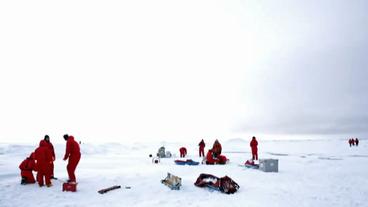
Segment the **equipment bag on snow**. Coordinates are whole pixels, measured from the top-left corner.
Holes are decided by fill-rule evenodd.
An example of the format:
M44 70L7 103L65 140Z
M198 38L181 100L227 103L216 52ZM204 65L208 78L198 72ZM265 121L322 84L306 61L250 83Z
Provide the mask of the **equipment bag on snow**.
M165 146L164 148L163 146L159 148L157 155L159 158L163 158L166 157L165 150Z
M77 183L73 182L65 182L64 184L63 182L62 191L76 192L77 190Z
M167 177L165 179L161 180L161 183L165 184L167 186L172 190L180 190L181 184L181 178L177 176L173 175L169 173L167 173Z
M236 192L240 187L237 183L230 178L231 177L226 176L219 178L213 175L209 174L200 174L200 176L199 176L194 184L195 186L200 187L207 187L216 190L220 191L227 194L232 194Z
M165 151L165 147L163 146L158 149L157 157L162 158L168 158L172 157L172 155L170 151Z

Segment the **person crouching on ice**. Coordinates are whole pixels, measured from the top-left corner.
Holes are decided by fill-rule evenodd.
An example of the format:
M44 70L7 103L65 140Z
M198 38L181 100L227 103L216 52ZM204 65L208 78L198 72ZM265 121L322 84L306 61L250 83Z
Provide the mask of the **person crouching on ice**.
M185 147L181 147L179 150L180 154L180 157L184 157L183 158L187 155L187 149Z
M222 155L219 155L215 156L215 154L212 149L210 149L207 154L206 159L206 164L212 165L217 164L226 164L227 160L226 156Z
M211 165L217 164L219 162L219 158L218 160L215 156L214 158L214 154L212 150L213 149L210 149L207 154L206 157L206 164Z
M63 160L65 161L68 159L67 169L69 178L68 182L71 183L76 183L76 180L75 171L81 157L80 149L79 144L75 141L73 136L69 136L66 134L65 133L64 138L66 142L66 152Z
M24 160L22 162L19 166L19 167L21 171L21 178L22 176L21 183L23 185L27 184L31 184L35 183L35 179L33 175L32 171L35 170L35 155L34 153L30 153L32 154Z
M38 173L37 174L37 181L40 187L44 186L44 179L45 177L45 182L47 187L51 187L52 185L50 178L51 180L51 172L52 158L52 154L48 147L48 145L45 140L41 140L39 146L35 151L35 158L36 160Z

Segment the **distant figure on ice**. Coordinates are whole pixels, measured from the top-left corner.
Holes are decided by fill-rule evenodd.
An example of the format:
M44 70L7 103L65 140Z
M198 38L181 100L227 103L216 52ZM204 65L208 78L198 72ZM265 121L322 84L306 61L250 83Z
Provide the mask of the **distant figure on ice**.
M37 174L37 181L40 187L44 186L44 178L47 187L51 187L52 185L50 178L51 178L51 172L52 156L51 152L48 147L48 145L45 140L41 140L39 146L35 151L35 156L38 173Z
M180 153L180 157L185 157L187 154L187 149L184 147L182 147L179 149Z
M217 158L220 154L221 156L222 148L222 147L218 140L216 139L213 145L212 150L214 157Z
M358 138L355 138L355 145L358 146L359 142Z
M200 143L199 144L199 157L204 157L204 153L205 143L203 139L202 139Z
M50 140L50 139L49 135L45 135L44 140L46 141L48 149L50 150L52 156L52 160L50 168L50 177L51 179L55 179L54 174L54 165L53 161L54 162L56 158L55 155L54 148Z
M79 144L75 141L73 136L70 136L66 134L63 136L66 142L66 151L63 160L65 161L69 158L67 168L69 178L68 182L72 183L76 183L76 180L75 171L81 157L80 149Z
M353 140L353 139L352 138L348 140L349 145L351 148Z
M253 136L251 141L250 144L251 149L252 153L252 160L258 160L258 150L257 145L258 147L258 141L257 143L256 137Z
M32 154L24 160L22 162L19 166L19 167L21 171L21 184L24 185L26 184L35 183L35 179L32 172L33 170L37 170L35 168L35 155L34 153L30 153Z
M355 142L354 138L351 138L352 142L351 140L352 144L352 146L355 146Z

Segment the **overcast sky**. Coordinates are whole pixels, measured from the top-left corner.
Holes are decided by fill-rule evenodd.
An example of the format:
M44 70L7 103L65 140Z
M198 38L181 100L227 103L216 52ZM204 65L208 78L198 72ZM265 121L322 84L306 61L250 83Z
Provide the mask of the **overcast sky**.
M0 139L4 141L34 141L48 134L55 140L61 140L64 133L72 134L81 139L91 141L197 140L201 138L222 139L235 137L304 135L309 136L368 136L368 98L367 94L368 60L368 3L364 1L315 0L297 1L174 1L89 1L0 1Z

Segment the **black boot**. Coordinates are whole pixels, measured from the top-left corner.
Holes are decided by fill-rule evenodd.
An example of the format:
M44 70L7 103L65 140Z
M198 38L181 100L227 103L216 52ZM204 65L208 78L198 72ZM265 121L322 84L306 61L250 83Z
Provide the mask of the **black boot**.
M22 185L26 185L27 183L26 178L24 177L22 177L21 182Z

